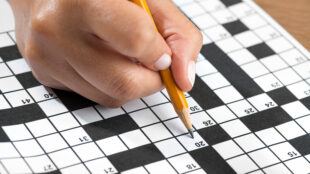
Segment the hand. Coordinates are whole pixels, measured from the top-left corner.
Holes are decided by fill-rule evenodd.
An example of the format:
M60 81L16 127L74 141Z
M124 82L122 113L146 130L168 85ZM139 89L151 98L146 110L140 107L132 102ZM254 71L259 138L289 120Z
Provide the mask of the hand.
M170 66L177 84L182 90L187 91L191 89L195 78L195 73L194 63L201 47L202 39L200 32L174 5L170 0L147 0L148 4L159 32L155 30L153 22L147 13L140 7L126 0L105 0L101 1L87 0L72 0L68 1L58 0L41 1L37 0L20 1L16 0L11 0L10 3L14 12L16 27L16 36L19 49L29 65L38 81L47 86L60 89L73 91L98 103L110 107L117 107L132 99L149 95L161 89L163 85L158 70L163 70Z

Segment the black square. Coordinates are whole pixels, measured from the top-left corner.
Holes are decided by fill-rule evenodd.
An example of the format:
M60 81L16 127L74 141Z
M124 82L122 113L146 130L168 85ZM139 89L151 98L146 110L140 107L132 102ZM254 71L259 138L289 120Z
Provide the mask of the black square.
M224 24L223 25L224 28L229 31L231 35L235 35L243 32L249 30L248 27L243 24L240 20L238 20Z
M1 127L0 125L0 142L9 142L10 140L7 135Z
M209 127L198 130L199 133L203 138L209 145L213 145L227 140L231 139L229 135L218 125L214 125L214 126Z
M109 137L123 133L137 129L139 129L138 125L132 119L129 115L123 114L125 115L122 115L96 122L89 124L83 126L84 129L92 139L94 141Z
M309 110L310 108L310 97L305 97L307 98L304 98L300 100L302 104L303 103Z
M154 144L150 144L139 147L123 152L118 153L107 157L119 172L134 168L141 166L158 161L165 159L165 158L160 151L156 148Z
M279 105L283 105L297 100L297 99L286 87L282 87L268 92L266 93Z
M0 56L3 60L4 61L8 61L17 59L22 58L22 56L19 51L17 45L12 46L4 47L0 48Z
M208 147L195 150L190 152L190 154L201 167L202 168L208 173L213 174L231 174L236 173L216 151L210 146L208 146Z
M256 113L250 116L240 118L241 121L253 132L276 126L287 122L292 120L292 118L280 107L277 107L273 108Z
M263 43L258 44L247 48L255 57L259 59L262 58L275 54L275 53L267 44L263 42Z
M3 126L20 124L28 122L46 118L46 115L38 105L39 104L34 103L32 104L30 104L13 108L9 109L0 110L0 127Z
M76 93L72 92L65 91L56 89L53 89L53 90L58 97L69 110L72 111L84 108L95 105L96 103Z
M221 0L221 1L224 5L228 7L229 6L230 6L234 5L243 1L240 0Z
M25 89L41 85L34 77L32 73L33 72L29 72L25 73L16 75L16 77L18 80L22 85Z
M305 136L298 137L294 139L290 140L289 141L294 148L302 155L304 156L310 154L310 135L303 135Z

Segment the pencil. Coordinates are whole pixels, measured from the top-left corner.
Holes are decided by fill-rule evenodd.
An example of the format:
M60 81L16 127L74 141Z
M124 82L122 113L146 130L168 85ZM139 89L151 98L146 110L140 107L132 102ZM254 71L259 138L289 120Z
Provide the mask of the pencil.
M172 103L177 114L187 129L192 138L194 138L192 124L191 125L190 114L188 104L185 97L183 92L176 84L171 72L169 68L168 69L160 71L160 73L161 77L169 95L171 102ZM132 2L143 8L150 16L154 24L156 30L158 31L147 4L145 0L129 0Z

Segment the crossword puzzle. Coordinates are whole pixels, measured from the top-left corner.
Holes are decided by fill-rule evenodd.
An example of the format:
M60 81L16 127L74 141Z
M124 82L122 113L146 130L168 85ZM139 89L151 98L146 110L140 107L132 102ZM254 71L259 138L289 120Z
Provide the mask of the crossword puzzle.
M190 106L192 123L195 130L195 138L191 139L175 112L164 89L150 96L135 100L115 109L108 109L73 93L48 88L43 86L35 80L28 66L17 49L12 14L8 3L4 0L0 0L0 18L3 22L0 26L0 174L13 173L95 173L111 174L115 173L134 174L172 174L177 173L200 174L226 174L230 173L273 174L293 173L298 174L310 173L310 69L309 52L305 49L251 0L174 0L175 4L201 31L204 38L201 53L198 57L196 82L193 90L185 94Z

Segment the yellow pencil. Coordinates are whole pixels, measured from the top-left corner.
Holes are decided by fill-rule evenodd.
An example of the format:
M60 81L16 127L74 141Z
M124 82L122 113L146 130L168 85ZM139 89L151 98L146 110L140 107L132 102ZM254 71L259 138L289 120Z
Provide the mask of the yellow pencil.
M192 138L194 138L192 125L190 119L190 114L188 104L184 95L184 94L176 84L169 68L168 69L160 71L160 74L168 93L175 110L179 117L182 121L185 126L188 130ZM158 31L149 9L145 0L131 0L131 2L132 2L143 8L143 9L147 11L153 21L156 30Z

